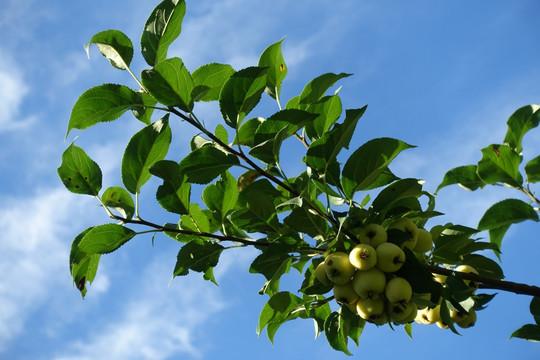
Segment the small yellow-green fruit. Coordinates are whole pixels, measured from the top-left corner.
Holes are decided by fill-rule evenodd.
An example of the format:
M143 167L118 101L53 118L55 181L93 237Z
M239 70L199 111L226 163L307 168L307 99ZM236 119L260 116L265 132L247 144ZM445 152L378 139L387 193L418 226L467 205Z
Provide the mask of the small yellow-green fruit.
M382 225L372 223L365 226L361 231L359 235L359 239L361 243L370 245L375 248L381 244L387 241L387 233L384 227L380 226Z
M417 304L412 302L409 302L408 304L411 308L409 315L403 320L399 323L407 324L405 323L410 323L414 322L418 312Z
M378 326L380 326L384 325L388 323L388 317L386 313L382 313L381 315L373 317L375 318L373 319L367 320L370 322Z
M447 329L449 328L448 324L446 324L442 319L438 321L437 320L436 324L439 328L443 329Z
M417 315L415 319L417 323L429 325L437 322L440 321L440 305L438 305L434 308L426 308L418 311Z
M365 271L358 271L354 274L352 282L353 287L355 291L360 297L365 298L376 298L383 293L386 285L386 277L384 273L380 270L375 267Z
M333 289L334 296L336 301L340 304L350 304L354 303L359 299L359 295L354 291L351 280L345 284L336 284Z
M412 294L412 288L410 284L406 279L399 277L395 277L387 282L385 289L385 294L386 298L390 303L395 304L399 303L404 304L410 301Z
M355 267L360 270L368 270L372 268L376 265L377 261L377 254L375 249L371 245L365 244L357 244L351 251L349 255L349 260L351 264Z
M376 299L369 298L365 299L359 298L357 302L357 312L359 316L366 320L373 321L377 320L379 318L383 315L385 308L385 304L383 299L380 297Z
M350 281L351 278L355 271L355 269L349 260L349 255L343 252L334 252L327 256L324 263L324 268L327 276L330 281L335 284L344 284Z
M455 271L465 273L473 273L479 275L478 271L471 266L469 265L464 265L466 264L458 266L455 270ZM471 280L463 279L464 283L468 286L474 290L477 290L479 285L478 282Z
M418 228L418 238L416 244L412 250L419 253L424 253L431 250L433 246L432 236L431 233L426 230L422 228Z
M318 264L314 271L314 274L317 280L323 284L326 285L330 285L331 283L326 274L324 262L320 262L322 263Z
M404 251L398 246L392 243L386 242L376 247L377 257L377 262L376 267L385 272L394 272L400 269L406 259Z
M441 284L445 284L447 277L446 275L438 274L433 274L434 281L435 281Z
M461 320L456 322L456 324L462 328L467 328L471 327L475 325L477 319L477 315L475 311L471 309L470 308L468 315L467 315Z
M402 248L406 247L412 250L415 246L417 242L418 236L418 228L414 222L408 218L401 218L392 223L389 228L392 229L396 229L400 230L409 234L409 239L402 243L401 246Z
M407 303L400 303L392 304L387 301L386 306L387 313L391 320L399 323L403 321L408 318L412 310L416 308L415 304L411 302Z

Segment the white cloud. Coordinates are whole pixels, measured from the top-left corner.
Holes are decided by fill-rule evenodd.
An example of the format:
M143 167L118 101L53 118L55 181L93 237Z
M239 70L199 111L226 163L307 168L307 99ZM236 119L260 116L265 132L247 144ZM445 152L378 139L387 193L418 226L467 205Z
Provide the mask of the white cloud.
M185 354L192 358L204 356L199 349L198 334L210 317L225 307L219 288L212 284L203 280L196 274L174 280L170 287L166 287L171 273L171 263L162 255L154 260L145 270L141 278L137 279L137 285L133 294L129 294L129 299L133 299L124 306L124 311L108 320L103 326L92 328L90 334L84 334L82 338L70 344L55 360L118 359L149 359L156 360L170 358L179 354Z
M80 225L83 207L87 206L86 200L76 199L64 189L58 188L40 192L32 199L12 199L4 198L0 210L0 310L0 353L23 331L33 312L48 301L54 300L58 294L53 290L61 284L69 283L68 260L69 246L63 240L71 231L72 226ZM85 211L86 217L91 215Z

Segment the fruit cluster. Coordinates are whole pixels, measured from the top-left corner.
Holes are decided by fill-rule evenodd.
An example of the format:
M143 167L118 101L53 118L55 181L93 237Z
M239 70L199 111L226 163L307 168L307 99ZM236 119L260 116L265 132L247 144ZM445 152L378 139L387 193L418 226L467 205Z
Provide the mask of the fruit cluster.
M315 268L315 277L324 285L332 285L335 300L341 305L347 307L366 321L380 325L388 323L403 324L415 321L424 324L437 324L443 328L447 328L440 316L440 304L430 309L425 303L432 303L431 294L414 294L410 282L396 274L406 261L405 247L416 253L422 254L431 250L433 246L433 239L430 232L422 228L418 228L414 222L407 218L401 218L390 225L388 231L380 224L368 224L361 231L359 235L360 244L353 247L349 253L337 251L330 254ZM451 312L452 320L461 327L473 326L477 315L471 310L467 313ZM387 240L390 229L399 230L407 235L399 245ZM477 272L469 266L464 265L455 270L466 272ZM440 276L433 279L443 284L447 280ZM474 287L474 283L466 280L467 285Z

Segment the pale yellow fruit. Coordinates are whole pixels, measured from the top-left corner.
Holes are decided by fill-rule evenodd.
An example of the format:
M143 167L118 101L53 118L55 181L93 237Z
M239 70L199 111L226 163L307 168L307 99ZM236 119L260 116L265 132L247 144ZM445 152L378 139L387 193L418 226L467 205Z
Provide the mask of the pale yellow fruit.
M349 255L349 262L355 267L360 270L368 270L372 268L376 265L377 261L377 254L375 249L371 245L365 244L359 244L354 247L351 251Z
M456 322L456 324L462 328L468 328L474 326L477 320L477 315L475 311L471 309L470 308L468 316L466 316L461 320Z
M386 242L376 247L377 257L377 262L376 266L381 270L388 273L398 271L406 260L405 254L401 248L393 243Z
M454 270L458 272L469 273L473 273L477 275L479 274L477 270L472 267L472 266L463 264L459 266ZM468 286L474 290L477 290L479 285L478 282L471 280L463 279L464 283Z
M326 257L324 264L324 268L327 276L330 281L335 284L344 284L350 281L351 278L355 271L355 269L349 260L349 255L343 252L334 252Z
M326 285L330 285L331 283L326 274L324 262L320 262L322 263L318 264L314 271L314 274L317 280L323 284Z
M353 287L355 291L360 297L365 298L376 298L383 293L386 285L386 277L384 273L380 270L375 267L365 271L358 271L354 274L352 282Z
M414 308L416 310L416 306L413 302L392 304L387 302L387 313L392 321L398 322L402 322L409 317ZM413 319L414 321L414 316Z
M418 228L414 222L408 218L400 218L390 225L389 229L396 229L400 230L409 234L409 239L402 243L401 246L402 248L406 247L412 250L415 246L417 242L418 236Z
M357 312L359 316L366 320L373 321L381 317L384 312L385 308L385 301L380 297L376 299L369 298L365 299L359 298L357 302Z
M412 288L410 284L406 279L399 277L395 277L388 281L385 288L385 294L386 298L391 304L395 304L399 303L404 304L410 301L412 294Z
M360 242L366 244L370 245L375 248L381 244L387 241L387 233L385 229L381 225L372 223L365 226L360 232L359 237Z
M418 311L417 315L415 319L415 322L428 325L433 324L439 321L440 321L440 305L438 305L434 308L426 308Z
M419 253L424 253L431 250L433 246L432 236L431 233L424 229L419 227L418 232L418 236L416 244L412 250Z
M357 293L355 292L351 281L350 281L345 284L338 284L334 285L333 291L335 299L339 304L351 304L357 301L359 297Z

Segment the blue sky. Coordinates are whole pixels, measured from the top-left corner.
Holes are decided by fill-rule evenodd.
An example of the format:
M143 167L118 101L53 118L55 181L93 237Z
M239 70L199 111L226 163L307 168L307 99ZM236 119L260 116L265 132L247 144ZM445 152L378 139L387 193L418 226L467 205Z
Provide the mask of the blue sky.
M224 254L215 274L220 287L204 281L199 273L170 281L179 244L159 235L152 248L151 237L137 237L118 252L102 257L97 277L84 302L71 283L68 268L68 252L73 237L86 227L109 221L93 199L67 193L55 173L67 143L64 138L71 107L84 89L107 82L137 86L127 73L114 69L92 48L89 61L82 47L94 33L112 28L125 32L137 47L144 22L157 2L146 1L134 6L132 1L64 1L0 0L0 230L0 358L74 360L99 359L268 359L300 357L314 359L347 357L330 349L324 338L315 339L311 321L296 321L284 325L277 333L273 347L264 334L259 340L254 329L266 298L257 294L264 278L246 272L257 252L249 249ZM281 96L286 99L298 94L309 80L325 72L346 72L356 74L340 82L344 108L369 106L353 139L353 148L372 138L389 135L419 146L400 155L392 167L398 176L422 178L428 191L434 191L447 169L476 162L483 146L503 141L508 116L520 106L540 103L539 3L535 1L325 1L189 0L182 34L168 54L181 57L190 71L208 62L230 63L237 70L254 64L266 46L286 36L282 47L289 70ZM511 331L533 319L528 312L529 297L499 293L488 309L480 312L477 325L458 336L434 327L414 326L412 342L403 331L366 326L358 348L351 346L354 356L388 358L435 355L440 359L450 359L463 352L472 357L538 359L540 352L538 345L515 339L507 341ZM126 143L141 124L126 116L115 122L70 134L101 166L104 173L104 187L120 184L119 163ZM537 284L538 225L525 223L511 228L503 245L503 268L508 280ZM508 188L471 192L451 186L439 192L438 209L446 214L431 224L451 221L474 227L488 206L499 199L520 196ZM144 217L164 222L163 213L153 206L152 182L141 199ZM192 131L178 123L172 154L185 154ZM524 138L524 157L530 159L540 152L540 133L536 129ZM214 102L194 110L212 127L217 123L218 107ZM301 279L293 273L282 285L294 292ZM132 68L138 74L145 67L137 50ZM301 171L300 164L292 163L286 166ZM262 111L273 107L267 99Z

